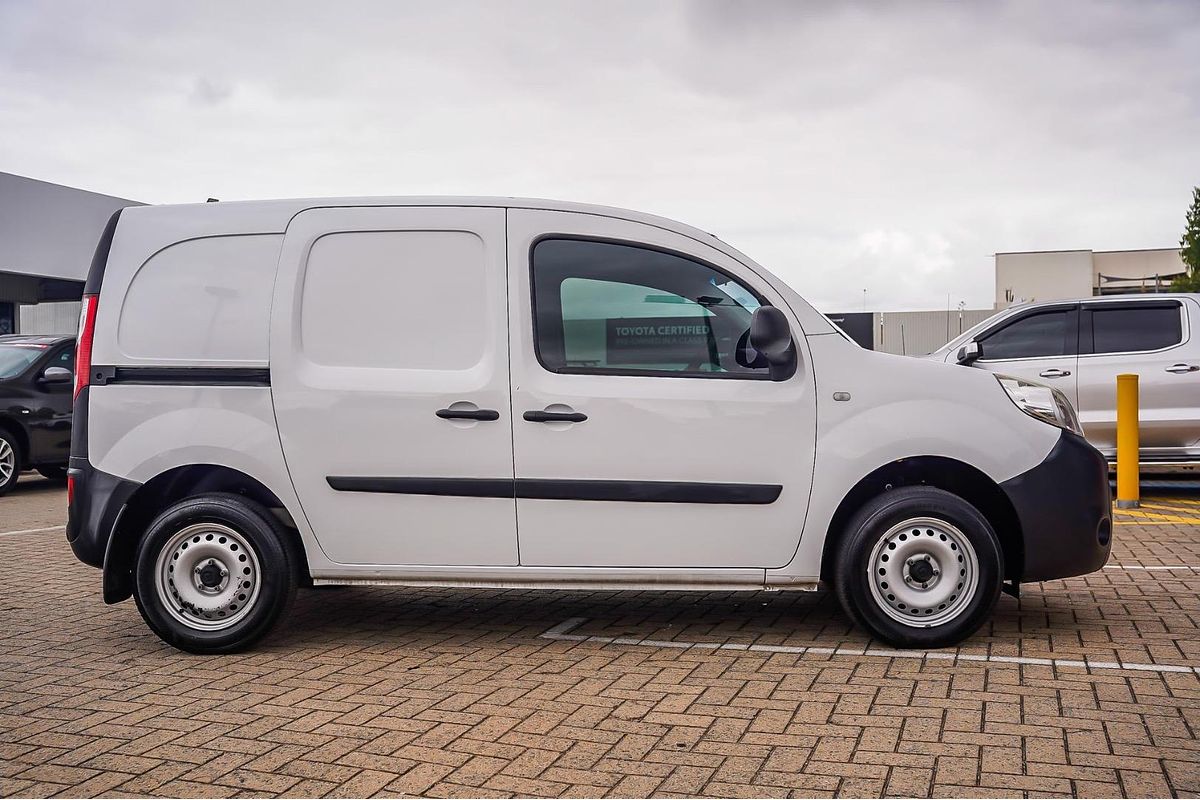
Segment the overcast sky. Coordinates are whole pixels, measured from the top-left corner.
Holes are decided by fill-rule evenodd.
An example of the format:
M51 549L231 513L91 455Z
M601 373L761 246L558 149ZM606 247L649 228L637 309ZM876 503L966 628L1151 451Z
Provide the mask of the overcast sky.
M815 2L278 3L0 2L0 170L154 203L321 195L472 194L537 196L618 205L673 217L711 231L780 275L824 311L859 310L887 310L944 308L947 300L990 308L993 299L992 252L1035 249L1175 247L1193 184L1200 184L1200 2L829 3Z

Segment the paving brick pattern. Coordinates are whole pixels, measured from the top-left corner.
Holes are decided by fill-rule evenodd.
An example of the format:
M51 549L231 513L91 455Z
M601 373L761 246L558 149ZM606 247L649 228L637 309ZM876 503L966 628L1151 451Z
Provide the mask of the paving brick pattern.
M7 796L641 796L1200 796L1200 674L1002 663L627 646L547 639L541 634L571 617L587 618L580 631L594 635L772 645L868 646L827 594L735 593L448 591L366 588L303 591L282 629L251 653L219 657L186 656L161 644L144 626L132 603L102 606L97 572L74 561L60 531L0 537L0 794ZM1106 570L1089 577L1025 587L1021 601L1003 596L994 621L961 649L965 653L1200 666L1200 570ZM1200 494L1120 517L1113 562L1130 566L1200 566ZM32 484L0 502L0 532L61 523L62 492Z

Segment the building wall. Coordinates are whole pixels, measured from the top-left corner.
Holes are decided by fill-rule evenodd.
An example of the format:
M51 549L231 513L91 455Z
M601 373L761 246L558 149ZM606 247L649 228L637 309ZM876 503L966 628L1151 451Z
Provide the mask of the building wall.
M1164 249L1093 252L1093 269L1097 287L1106 292L1117 290L1132 292L1154 289L1158 275L1157 285L1165 290L1172 277L1184 272L1186 268L1177 248ZM1114 277L1130 279L1125 281L1112 281ZM1110 280L1100 280L1101 274Z
M932 352L964 331L995 314L993 308L958 311L885 312L875 314L874 350L903 355L922 355Z
M43 303L36 305L22 305L19 310L19 323L18 332L23 333L50 334L72 334L77 332L81 304L76 300L66 302Z
M996 309L1002 309L1017 303L1050 300L1092 297L1094 282L1093 253L1089 250L1030 253L999 253L995 254Z
M1112 293L1132 293L1167 289L1172 278L1184 272L1185 268L1177 248L1149 249L1117 251L1097 251L1085 250L1013 253L996 253L995 258L995 301L997 310L1023 302L1078 299Z

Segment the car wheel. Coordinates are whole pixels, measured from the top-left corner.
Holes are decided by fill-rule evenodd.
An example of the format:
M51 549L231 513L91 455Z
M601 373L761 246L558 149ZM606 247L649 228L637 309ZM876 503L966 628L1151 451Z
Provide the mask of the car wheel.
M44 477L49 480L58 482L62 482L66 481L68 468L65 466L47 466L43 467L37 467L36 471Z
M21 454L18 443L13 435L6 430L0 429L0 495L7 493L16 485L19 475L21 460Z
M954 645L974 633L992 612L1000 594L1003 562L998 538L988 521L971 504L943 490L924 486L893 489L871 500L853 517L836 553L834 585L841 606L858 623L894 647L934 648Z
M182 500L159 515L144 533L137 550L135 565L135 602L148 625L164 642L192 653L226 653L244 649L266 635L285 612L295 594L300 564L279 521L260 505L235 494L210 494Z

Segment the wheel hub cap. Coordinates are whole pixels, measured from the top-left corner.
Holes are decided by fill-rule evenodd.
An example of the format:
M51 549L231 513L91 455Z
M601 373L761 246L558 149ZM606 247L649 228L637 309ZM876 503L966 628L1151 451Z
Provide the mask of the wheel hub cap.
M913 518L899 523L887 531L874 547L868 560L868 579L872 596L880 608L892 619L912 627L929 627L946 623L963 613L975 595L979 571L978 560L973 547L963 532L947 521L933 518Z
M201 523L185 527L171 537L160 551L156 563L156 586L159 602L173 617L187 626L199 630L217 630L229 627L244 617L257 601L261 580L261 570L255 551L241 533L221 523Z

